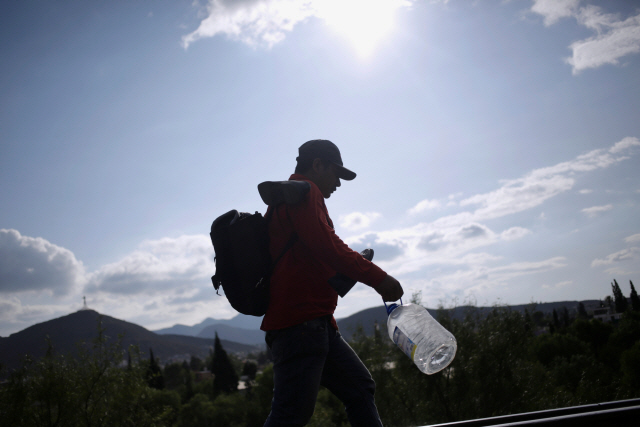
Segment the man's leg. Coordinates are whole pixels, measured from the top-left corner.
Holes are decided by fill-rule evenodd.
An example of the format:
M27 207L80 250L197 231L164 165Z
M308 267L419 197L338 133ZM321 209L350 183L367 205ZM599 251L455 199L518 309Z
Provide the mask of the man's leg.
M302 426L307 424L313 413L322 375L323 368L329 349L329 330L331 326L326 318L319 318L282 330L268 332L267 339L270 343L274 361L274 392L271 412L265 423L264 427L285 426Z
M364 426L368 427L375 426L382 426L374 400L375 384L370 373L354 351L338 332L329 333L329 350L322 375L321 383L342 401L345 406L348 418L352 426Z

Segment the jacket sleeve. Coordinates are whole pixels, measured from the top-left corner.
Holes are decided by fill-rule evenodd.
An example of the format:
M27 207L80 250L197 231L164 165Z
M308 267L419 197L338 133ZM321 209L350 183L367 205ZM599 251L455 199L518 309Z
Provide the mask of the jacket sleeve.
M352 279L359 281L375 288L386 277L386 273L376 265L362 257L359 253L352 250L338 237L333 229L328 223L326 209L319 189L313 184L306 201L291 208L291 220L301 242L308 248L312 255L328 265L337 272L344 274Z

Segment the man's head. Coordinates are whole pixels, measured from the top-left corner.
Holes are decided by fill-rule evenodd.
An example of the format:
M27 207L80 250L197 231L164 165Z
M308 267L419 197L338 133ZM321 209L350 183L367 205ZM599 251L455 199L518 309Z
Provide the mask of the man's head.
M340 179L353 180L357 175L348 169L344 168L339 149L331 141L318 139L309 141L299 147L299 155L296 159L298 163L294 172L304 175L317 185L325 198L329 198L332 192L341 185Z

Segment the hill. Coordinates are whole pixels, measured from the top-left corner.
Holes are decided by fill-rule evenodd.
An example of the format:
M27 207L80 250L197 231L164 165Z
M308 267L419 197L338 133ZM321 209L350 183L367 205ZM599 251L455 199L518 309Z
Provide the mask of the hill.
M223 325L231 327L252 330L256 330L260 328L262 318L253 316L239 314L231 319L222 319L206 318L205 320L198 324L191 326L176 324L174 326L153 331L158 334L176 334L194 336L198 336L207 327L213 325Z
M220 339L222 339L239 343L250 345L266 346L265 341L265 333L258 328L250 329L239 328L222 324L216 324L205 327L198 335L197 337L213 339L217 333Z
M76 350L76 343L83 341L90 342L98 335L98 318L104 330L104 334L112 340L123 334L122 346L127 349L131 345L138 345L144 355L149 355L149 349L153 349L154 354L161 362L176 357L194 355L204 359L209 353L209 349L213 346L213 340L209 339L180 335L160 335L150 331L138 325L108 316L100 314L93 310L82 310L62 317L34 325L0 340L0 362L5 368L12 369L19 367L22 359L27 354L34 358L42 357L45 353L47 348L46 338L50 339L55 352L62 354L73 354ZM243 354L259 351L261 347L238 343L221 339L222 344L227 352Z

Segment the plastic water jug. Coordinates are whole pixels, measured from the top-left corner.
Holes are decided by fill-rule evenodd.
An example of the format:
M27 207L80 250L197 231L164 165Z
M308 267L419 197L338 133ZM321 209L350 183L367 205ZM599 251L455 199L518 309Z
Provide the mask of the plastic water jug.
M431 375L447 367L454 359L457 348L457 343L455 337L434 319L424 307L414 304L399 305L393 304L386 306L388 314L388 331L391 339L417 366L422 372Z

